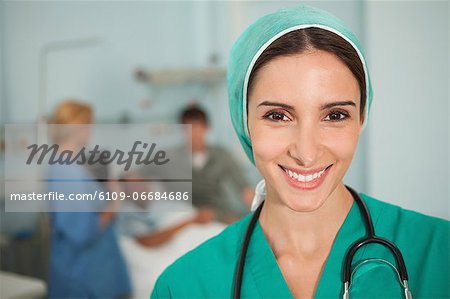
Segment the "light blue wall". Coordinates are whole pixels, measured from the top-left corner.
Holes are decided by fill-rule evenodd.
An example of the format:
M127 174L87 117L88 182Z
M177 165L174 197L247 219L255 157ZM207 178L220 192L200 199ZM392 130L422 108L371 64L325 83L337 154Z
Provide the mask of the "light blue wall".
M369 190L372 195L403 206L429 214L450 219L449 164L449 52L449 2L368 2L367 7L367 26L369 54L374 90L374 103L369 126Z
M4 82L5 75L5 70L3 61L4 47L5 46L3 37L4 33L4 2L0 2L0 122L1 126L0 137L0 142L4 141L4 132L3 125L5 121L6 109L5 87ZM4 169L4 156L3 151L0 151L0 194L4 194L4 185L3 181Z
M16 2L6 2L5 31L5 41L8 46L5 51L6 67L8 74L6 84L11 87L8 91L7 97L11 103L9 110L10 121L31 121L38 111L38 58L42 47L56 41L70 41L92 37L99 37L99 45L49 53L48 59L48 99L47 112L51 111L55 103L63 97L76 96L93 102L97 111L98 118L114 120L121 112L126 110L133 114L139 114L139 100L148 94L141 85L137 84L132 75L136 67L150 68L154 69L197 66L204 64L202 53L197 50L197 40L203 41L204 30L200 27L196 28L192 26L192 21L198 12L194 4L187 2Z
M4 33L4 3L2 0L0 3L0 123L3 124L6 110L5 92L4 85L4 81L5 75L4 77L5 70L3 61L4 61L3 57L4 53L4 37L3 39ZM0 139L3 135L3 129L1 133L0 131Z
M47 102L43 112L48 114L60 99L71 96L83 99L94 105L99 122L118 122L125 113L135 122L162 121L175 122L179 108L195 99L204 105L210 114L213 124L210 140L231 148L242 162L252 180L257 180L257 174L247 161L232 130L228 110L225 83L221 84L205 92L199 88L178 88L158 92L135 80L132 74L137 67L149 69L200 67L211 65L211 55L218 57L216 65L225 67L230 48L239 33L259 16L282 7L296 5L293 1L237 2L150 2L2 2L2 50L3 76L1 76L2 98L1 114L6 122L34 122L38 114L39 70L39 54L43 46L56 41L67 41L93 37L98 38L99 43L92 46L49 53L47 63ZM368 129L363 135L358 151L345 181L359 190L389 201L430 214L448 218L449 184L448 165L448 111L448 2L383 2L321 1L309 3L332 12L344 20L360 38L366 49L374 87L375 97ZM151 105L147 110L140 107L143 100L151 100Z

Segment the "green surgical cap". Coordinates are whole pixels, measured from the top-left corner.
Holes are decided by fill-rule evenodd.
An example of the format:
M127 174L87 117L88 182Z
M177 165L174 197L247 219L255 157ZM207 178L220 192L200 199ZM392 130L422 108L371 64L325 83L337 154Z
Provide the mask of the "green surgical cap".
M256 61L265 49L278 38L290 32L300 29L313 27L328 30L338 35L351 44L358 54L362 62L364 69L366 85L366 106L364 118L364 128L366 124L373 96L371 83L363 50L357 38L345 25L342 21L333 15L325 11L306 5L300 5L295 7L280 10L276 12L262 17L246 29L241 35L232 47L231 53L228 64L227 77L229 104L230 112L234 128L243 147L245 152L252 163L255 164L247 124L247 90L248 82L251 72Z

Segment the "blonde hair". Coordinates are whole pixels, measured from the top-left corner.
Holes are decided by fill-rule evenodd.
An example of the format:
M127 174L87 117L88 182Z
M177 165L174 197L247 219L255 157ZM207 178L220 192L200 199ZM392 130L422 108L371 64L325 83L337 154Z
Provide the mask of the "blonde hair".
M92 123L93 111L90 105L71 99L72 100L66 100L59 104L56 108L51 118L49 123L54 124L88 124Z
M68 125L87 124L91 124L93 120L93 110L89 104L82 103L76 100L71 99L62 101L56 108L52 116L49 120L48 124L59 125ZM51 136L54 141L58 143L71 136L74 132L75 128L71 127L57 126L53 126L50 131Z

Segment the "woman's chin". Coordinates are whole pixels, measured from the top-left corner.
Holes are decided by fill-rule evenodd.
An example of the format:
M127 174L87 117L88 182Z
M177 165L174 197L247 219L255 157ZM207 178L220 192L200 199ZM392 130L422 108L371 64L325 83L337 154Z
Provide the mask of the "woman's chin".
M283 202L287 207L293 211L301 213L304 213L313 212L321 208L325 202L324 200L316 198L306 199L301 199L297 198L295 199L289 199L283 200Z

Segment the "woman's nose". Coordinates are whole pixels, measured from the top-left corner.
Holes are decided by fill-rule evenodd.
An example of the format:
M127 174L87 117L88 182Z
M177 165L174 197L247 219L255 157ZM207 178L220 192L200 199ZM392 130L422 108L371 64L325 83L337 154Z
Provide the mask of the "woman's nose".
M303 123L297 125L293 131L292 134L291 144L289 150L289 155L295 160L298 165L306 168L314 166L321 152L320 139L320 134L317 128L312 124Z

